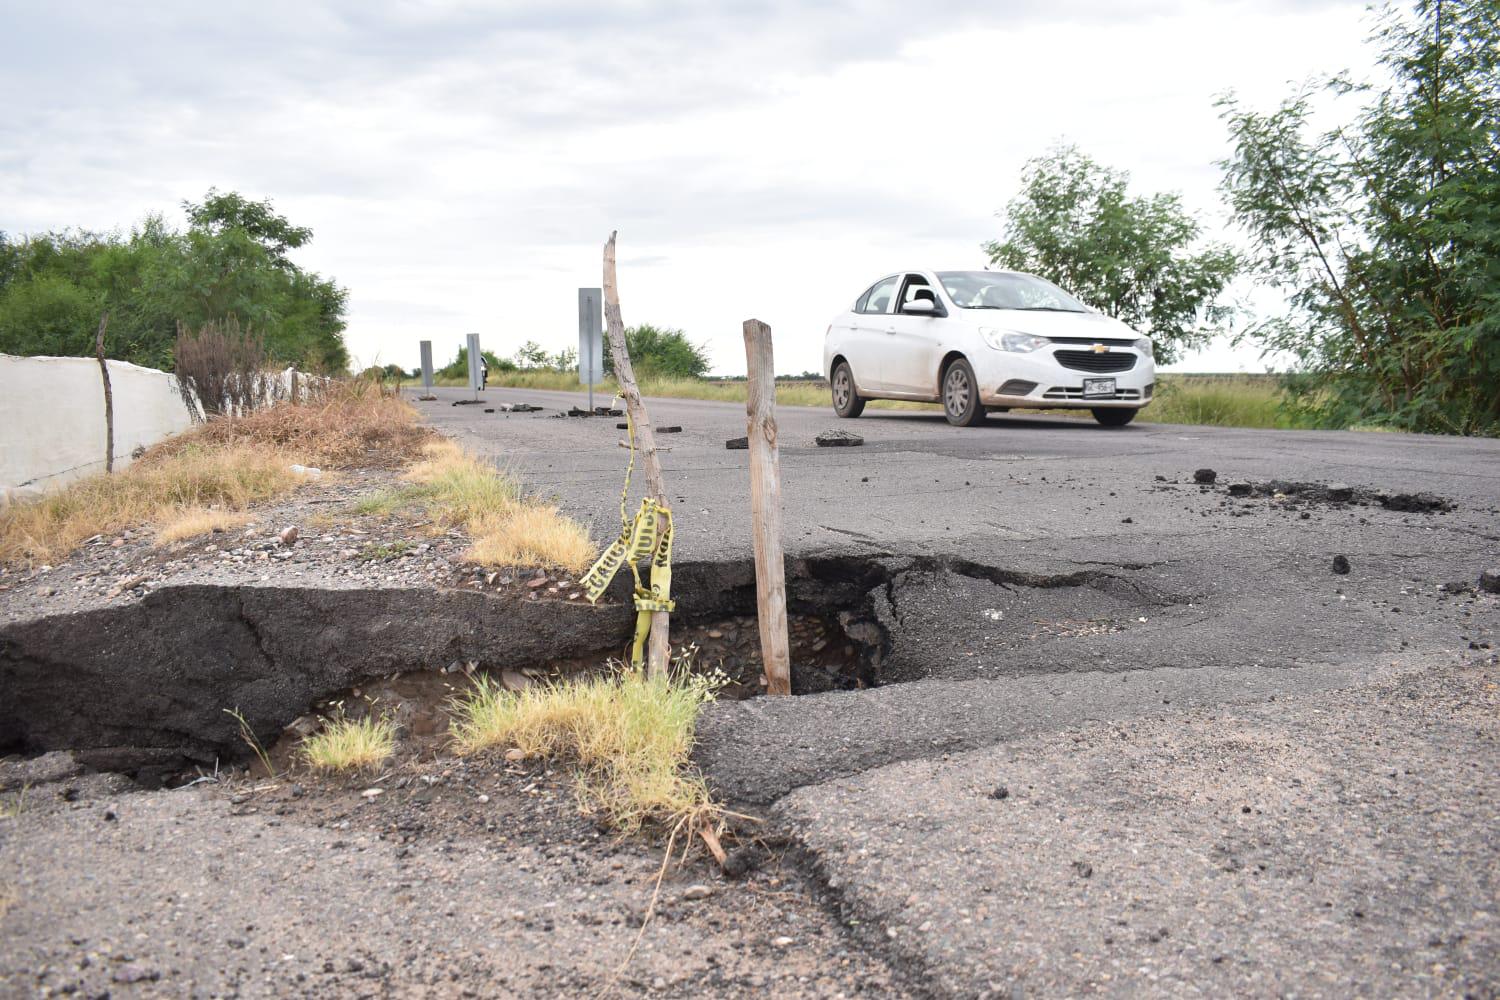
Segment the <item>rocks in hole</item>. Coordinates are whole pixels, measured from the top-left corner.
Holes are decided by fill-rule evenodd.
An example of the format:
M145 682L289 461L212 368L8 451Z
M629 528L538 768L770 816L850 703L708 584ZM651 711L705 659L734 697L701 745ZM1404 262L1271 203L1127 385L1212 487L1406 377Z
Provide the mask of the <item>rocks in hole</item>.
M1193 478L1195 483L1206 485L1211 485L1215 483L1217 478L1217 472L1210 468L1197 469L1193 474Z
M1334 557L1331 565L1331 569L1334 574L1341 575L1347 575L1351 569L1351 565L1346 556L1339 554Z
M1491 570L1481 572L1478 582L1479 588L1486 592L1500 594L1500 568L1496 568Z

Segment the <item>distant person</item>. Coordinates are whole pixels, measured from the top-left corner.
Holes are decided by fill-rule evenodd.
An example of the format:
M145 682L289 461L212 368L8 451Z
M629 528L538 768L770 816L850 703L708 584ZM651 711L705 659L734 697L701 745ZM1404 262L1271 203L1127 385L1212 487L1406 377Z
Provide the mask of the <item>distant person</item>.
M480 391L487 389L488 370L489 372L487 361L481 354L481 380Z

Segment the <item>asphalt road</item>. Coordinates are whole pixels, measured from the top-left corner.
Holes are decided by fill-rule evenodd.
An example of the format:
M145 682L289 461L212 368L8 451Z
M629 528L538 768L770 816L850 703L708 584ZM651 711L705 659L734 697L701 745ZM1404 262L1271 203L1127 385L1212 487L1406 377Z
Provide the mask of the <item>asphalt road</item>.
M980 429L953 429L937 414L872 410L847 422L820 408L778 410L789 566L880 567L884 584L872 603L889 639L878 689L716 705L702 724L699 761L721 795L791 824L854 927L941 995L1276 993L1307 995L1494 995L1500 985L1495 906L1500 856L1495 654L1500 598L1469 589L1483 570L1500 567L1500 441L1346 432L1279 432L1142 424L1112 431L1071 419L994 416ZM440 389L438 402L417 403L438 428L507 468L606 538L616 532L625 438L612 419L495 412L450 404L464 393ZM745 429L739 405L649 399L654 424L683 429L660 437L682 563L736 562L750 558L747 455L723 446ZM1231 496L1229 483L1347 484L1357 500L1337 503L1273 486ZM491 389L485 403L528 402L555 410L582 403L583 395ZM814 435L837 427L865 436L860 448L817 449ZM1440 497L1443 509L1415 511L1392 494ZM1193 483L1200 468L1217 471L1215 487Z

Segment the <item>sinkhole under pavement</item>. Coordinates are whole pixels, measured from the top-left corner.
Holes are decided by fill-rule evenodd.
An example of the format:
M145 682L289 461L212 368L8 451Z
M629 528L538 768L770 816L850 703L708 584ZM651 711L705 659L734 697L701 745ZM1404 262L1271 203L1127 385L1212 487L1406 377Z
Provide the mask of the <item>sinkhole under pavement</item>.
M148 784L166 780L188 768L244 759L249 753L229 709L238 712L267 746L337 705L352 716L374 709L392 714L407 737L436 746L447 723L443 705L478 673L513 688L595 671L622 657L633 626L628 584L622 578L597 607L561 600L526 600L455 589L344 590L290 587L168 586L130 603L0 625L0 753L73 750L87 766L130 773ZM1163 606L1182 602L1133 578L1128 567L1038 575L938 557L839 556L787 560L787 592L795 695L816 694L927 679L963 679L1053 668L1046 655L1028 653L1053 639L1110 636ZM694 670L719 671L728 679L721 698L755 698L762 689L753 564L737 561L679 564L674 575L678 609L672 620L674 650L689 646Z

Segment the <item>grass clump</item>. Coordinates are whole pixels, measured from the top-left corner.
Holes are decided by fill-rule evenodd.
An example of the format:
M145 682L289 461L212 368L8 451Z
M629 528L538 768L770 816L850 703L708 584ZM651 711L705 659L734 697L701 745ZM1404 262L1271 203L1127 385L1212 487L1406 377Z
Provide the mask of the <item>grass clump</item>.
M243 512L194 506L163 512L159 519L159 524L153 545L161 547L202 535L242 527L250 521L250 517Z
M386 561L400 557L415 547L412 541L404 539L399 539L386 543L368 543L359 550L357 558L362 561Z
M427 445L424 458L406 474L416 488L400 495L410 502L422 502L438 527L462 527L470 536L473 544L464 558L479 565L551 565L576 573L586 568L595 554L595 546L585 527L561 514L555 506L522 496L519 482L464 451L453 442L444 440Z
M0 562L26 564L57 561L92 536L151 522L160 522L167 537L202 527L208 520L198 512L218 510L226 520L252 504L291 490L306 480L289 468L295 464L324 467L358 464L384 465L404 463L419 454L435 433L417 423L417 412L402 400L361 383L337 384L315 400L301 405L282 404L240 416L220 416L159 444L122 471L80 479L55 492L0 509Z
M368 772L377 770L395 754L396 724L390 717L369 715L355 721L341 715L326 723L320 731L304 739L297 749L297 757L312 770L327 773Z
M449 703L454 750L463 755L513 748L524 758L570 762L578 767L578 798L586 813L602 815L612 827L631 834L648 826L660 829L697 829L716 822L722 811L713 802L703 777L691 766L690 755L699 711L713 699L719 682L701 675L647 676L637 671L590 677L510 691L485 677L477 680L473 690Z
M194 442L180 446L172 454L150 453L118 474L87 477L35 500L17 503L0 511L0 561L25 564L57 561L93 535L112 533L164 517L169 523L178 520L184 512L215 507L227 513L242 511L252 503L291 489L300 479L288 469L293 459L277 451L245 446L217 447Z

